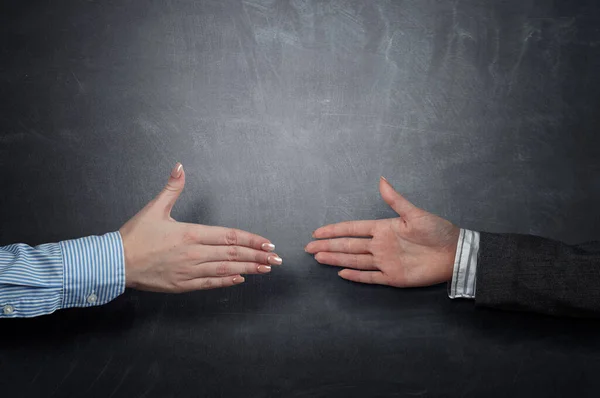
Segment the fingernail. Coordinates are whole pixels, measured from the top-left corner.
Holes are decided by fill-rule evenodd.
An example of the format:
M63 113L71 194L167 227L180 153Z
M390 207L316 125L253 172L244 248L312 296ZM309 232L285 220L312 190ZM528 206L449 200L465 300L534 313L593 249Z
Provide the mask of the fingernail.
M271 252L275 250L275 245L270 243L263 243L261 246L262 250L266 251Z
M385 181L388 182L388 181L385 177L381 176L380 178Z
M240 276L236 277L233 278L233 283L236 284L240 284L244 282L245 280L245 278Z
M314 231L312 234L313 239L314 238L316 238L315 233Z
M270 266L269 266L262 265L258 266L258 271L261 273L267 273L271 272L272 267Z
M171 173L171 177L176 179L180 177L182 172L182 164L178 162L173 169Z
M278 256L269 256L267 259L270 264L277 265L281 265L282 263L282 258L281 258Z

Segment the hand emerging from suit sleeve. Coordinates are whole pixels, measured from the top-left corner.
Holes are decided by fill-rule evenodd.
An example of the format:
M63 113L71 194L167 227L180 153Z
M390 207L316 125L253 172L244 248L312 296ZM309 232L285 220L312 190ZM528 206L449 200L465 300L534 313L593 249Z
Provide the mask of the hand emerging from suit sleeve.
M460 229L448 221L416 207L395 191L388 181L382 177L379 184L380 193L385 202L395 210L399 217L389 219L352 221L324 226L316 230L312 236L318 240L310 242L305 249L308 253L314 254L319 263L343 267L339 274L342 278L356 282L387 285L398 287L416 287L433 285L451 280Z

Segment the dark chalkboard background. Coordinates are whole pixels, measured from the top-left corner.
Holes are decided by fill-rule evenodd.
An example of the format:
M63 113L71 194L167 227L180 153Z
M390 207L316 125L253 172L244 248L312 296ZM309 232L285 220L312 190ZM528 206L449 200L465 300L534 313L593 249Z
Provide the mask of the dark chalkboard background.
M5 1L0 4L0 244L19 242L34 244L114 231L161 189L174 162L181 161L187 170L187 187L173 215L179 220L243 228L272 238L285 262L283 267L235 288L175 296L129 292L104 308L69 310L33 320L0 320L0 396L5 397L278 397L597 396L600 385L600 324L594 321L572 320L474 309L473 303L448 300L444 286L406 290L350 284L338 278L335 269L319 265L302 250L315 227L344 220L394 216L377 195L377 181L382 174L413 202L470 229L530 233L576 242L600 237L600 137L600 5L597 1L545 0L417 0L91 1Z

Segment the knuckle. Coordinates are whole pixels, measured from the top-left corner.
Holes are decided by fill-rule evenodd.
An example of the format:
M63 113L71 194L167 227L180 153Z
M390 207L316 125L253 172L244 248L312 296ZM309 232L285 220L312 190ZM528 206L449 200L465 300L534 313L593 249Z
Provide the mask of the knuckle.
M237 259L239 255L239 251L237 247L233 246L232 246L227 249L227 256L230 261Z
M177 284L179 280L180 281L186 280L189 276L193 274L193 267L189 265L178 265L173 271L173 278L175 278Z
M350 231L352 236L356 235L357 229L357 227L355 223L348 223Z
M164 186L164 191L167 192L177 192L181 189L179 187L174 185L174 184L170 182L169 181L165 187Z
M344 250L349 253L353 253L352 252L353 247L352 240L349 239L345 239L343 243Z
M238 240L238 233L237 231L233 229L230 229L226 232L225 237L226 244L231 245L236 245Z
M230 267L228 263L224 261L222 262L221 262L217 265L216 274L219 276L224 276L229 274L230 272Z
M193 230L189 228L184 231L182 239L185 243L192 243L196 241L196 236Z
M201 289L204 290L208 290L213 288L214 286L214 284L212 280L210 279L204 279L201 283Z
M176 281L171 283L171 291L174 293L182 293L186 291L185 286L181 281Z

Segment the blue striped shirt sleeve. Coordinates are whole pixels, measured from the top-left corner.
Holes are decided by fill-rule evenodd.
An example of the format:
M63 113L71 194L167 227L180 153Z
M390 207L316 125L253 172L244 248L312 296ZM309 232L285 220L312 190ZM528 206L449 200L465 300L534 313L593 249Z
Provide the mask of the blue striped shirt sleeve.
M33 317L52 313L60 309L74 307L86 307L105 304L122 294L125 288L125 266L122 240L118 231L99 236L93 236L32 247L24 244L14 244L0 248L0 318Z

